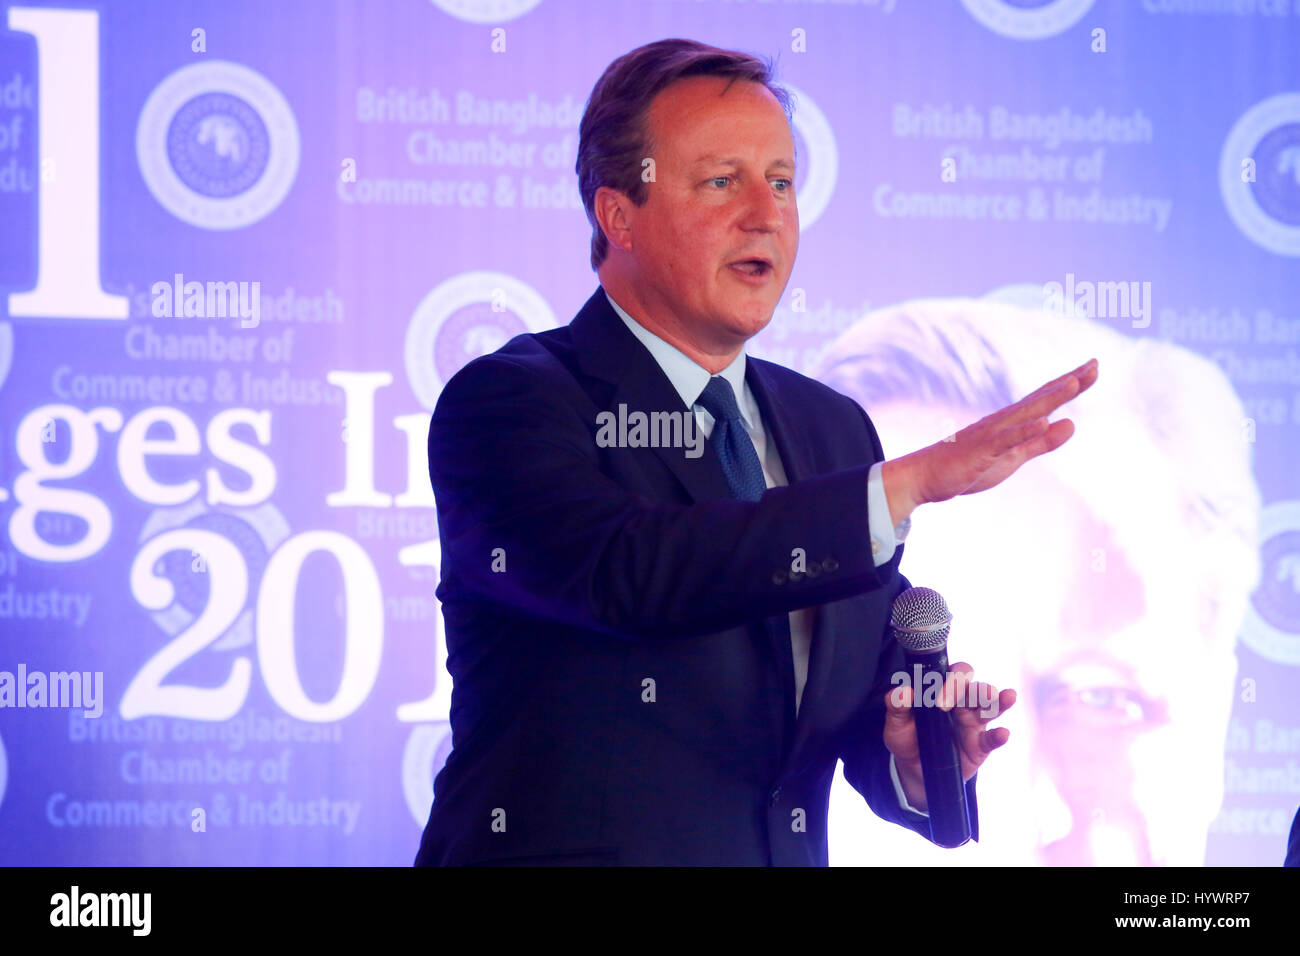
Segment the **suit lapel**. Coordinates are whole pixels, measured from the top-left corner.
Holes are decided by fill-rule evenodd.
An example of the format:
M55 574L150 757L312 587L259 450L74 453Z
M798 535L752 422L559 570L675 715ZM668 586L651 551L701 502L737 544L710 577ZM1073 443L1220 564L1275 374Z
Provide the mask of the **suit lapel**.
M677 411L692 414L652 355L628 329L609 303L603 289L599 288L569 325L578 361L585 374L613 385L606 409L617 414L619 403L626 404L628 412ZM694 502L730 498L731 493L715 451L706 443L704 453L697 458L687 458L681 448L649 448L678 479Z
M807 443L802 437L807 434L808 422L797 420L779 393L770 365L747 356L746 363L746 380L757 401L769 438L775 441L789 484L811 476L813 467Z

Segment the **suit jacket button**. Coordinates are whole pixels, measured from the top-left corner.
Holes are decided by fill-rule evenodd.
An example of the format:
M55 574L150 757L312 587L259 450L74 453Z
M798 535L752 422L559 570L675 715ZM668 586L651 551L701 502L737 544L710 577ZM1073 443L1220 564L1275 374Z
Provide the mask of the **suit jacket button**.
M807 565L807 576L810 578L814 578L820 575L822 571L822 567L818 562L814 561Z
M789 580L792 584L802 580L805 575L804 572L798 571L791 571L789 574Z
M827 557L822 563L822 568L827 572L833 572L837 570L839 566L837 561L833 558Z
M781 585L785 583L786 579L786 575L784 571L778 570L772 576L773 583L777 585Z

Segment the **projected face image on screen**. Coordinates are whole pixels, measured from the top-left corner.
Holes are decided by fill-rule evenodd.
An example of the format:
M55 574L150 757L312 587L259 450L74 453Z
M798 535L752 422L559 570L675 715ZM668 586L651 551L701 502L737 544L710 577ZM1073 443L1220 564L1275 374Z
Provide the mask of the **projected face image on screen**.
M1235 670L1230 645L1207 634L1187 600L1185 569L1195 544L1173 525L1151 538L1165 542L1166 551L1140 573L1116 534L1081 495L1044 470L1006 494L961 501L962 514L948 527L918 536L910 576L941 587L954 611L953 651L956 659L996 660L1001 682L1017 688L1016 747L1007 751L1015 770L983 774L980 785L999 795L993 812L1016 830L1022 861L1057 865L1197 865L1222 792L1223 744Z
M1002 766L980 773L982 843L973 851L989 862L1054 865L1201 865L1209 829L1222 804L1226 737L1236 678L1235 635L1250 587L1247 535L1257 495L1244 465L1213 499L1216 469L1197 479L1198 455L1208 445L1179 423L1197 420L1221 443L1215 460L1246 459L1231 415L1203 414L1205 404L1224 401L1214 370L1199 362L1166 364L1159 395L1145 385L1157 366L1124 368L1123 352L1139 347L1115 338L1108 370L1122 381L1061 411L1076 423L1076 435L1054 457L1032 462L1002 489L918 510L902 565L911 582L940 590L954 615L949 660L979 661L991 681L1018 689L1017 705L1003 719L1014 735ZM832 348L824 379L868 408L889 457L931 443L1025 394L1016 385L1037 375L1036 350L1053 354L1063 339L1090 337L1086 324L998 307L927 304L865 319ZM1174 414L1165 391L1186 398ZM925 862L956 862L961 855L935 856ZM1010 342L1005 362L996 348ZM1019 356L1022 373L1008 369Z

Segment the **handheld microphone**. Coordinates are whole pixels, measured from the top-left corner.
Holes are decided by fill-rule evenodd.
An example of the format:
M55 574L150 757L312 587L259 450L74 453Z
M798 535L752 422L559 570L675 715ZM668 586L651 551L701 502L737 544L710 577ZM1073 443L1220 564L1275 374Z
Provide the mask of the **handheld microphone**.
M911 676L914 711L932 839L939 846L950 848L964 845L970 838L968 810L960 760L954 740L951 714L934 705L924 705L925 688L941 689L948 670L946 646L952 617L942 597L934 590L923 587L912 587L898 595L892 604L890 627L895 639L903 650Z

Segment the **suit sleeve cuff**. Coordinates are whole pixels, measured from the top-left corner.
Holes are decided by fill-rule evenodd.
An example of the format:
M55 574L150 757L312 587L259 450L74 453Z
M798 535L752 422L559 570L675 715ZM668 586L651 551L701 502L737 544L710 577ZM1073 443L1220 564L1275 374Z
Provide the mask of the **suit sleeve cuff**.
M901 807L911 812L927 817L929 816L927 811L918 809L912 806L908 801L903 790L895 765L894 757L891 753L889 760L890 775Z
M891 515L883 483L883 462L877 462L869 469L867 488L869 533L874 564L878 567L891 560L897 547Z

